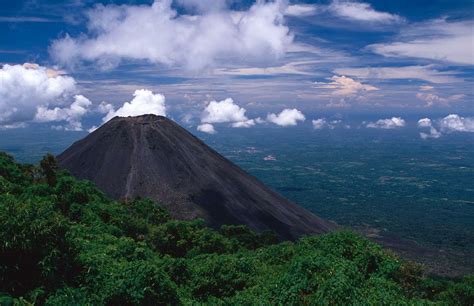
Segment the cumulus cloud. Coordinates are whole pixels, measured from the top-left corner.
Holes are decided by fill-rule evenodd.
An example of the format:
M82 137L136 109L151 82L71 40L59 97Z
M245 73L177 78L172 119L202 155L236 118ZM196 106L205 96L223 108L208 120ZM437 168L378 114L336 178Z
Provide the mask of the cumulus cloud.
M422 129L429 129L428 132L420 132L420 137L423 139L433 138L436 139L440 137L445 133L460 132L474 132L474 117L467 117L467 118L460 116L457 114L451 114L443 118L434 121L429 118L423 118L418 121L418 127Z
M432 126L432 122L430 118L421 118L423 119L419 119L417 124L418 124L419 127L430 127Z
M296 126L298 121L305 121L306 118L302 112L296 109L285 109L278 114L272 113L267 115L267 121L275 124L281 126Z
M103 118L103 122L106 122L116 116L123 117L132 116L136 116L148 114L160 115L161 116L166 116L165 96L160 94L154 94L151 90L141 89L135 91L133 95L135 97L129 102L125 102L119 109L115 110L112 105L108 104L103 104L99 107L103 110L108 110L107 115Z
M446 132L474 132L474 117L465 117L467 118L457 115L459 114L451 114L439 120L439 125L441 129L441 131Z
M207 105L202 113L201 118L201 123L213 124L218 123L231 123L230 127L239 128L248 128L253 126L258 123L261 123L262 119L260 118L250 119L245 115L246 109L238 105L234 102L232 98L226 98L225 100L219 101L212 101Z
M76 82L72 77L65 75L60 71L44 67L37 64L26 63L22 65L4 65L0 70L0 126L10 128L25 127L27 122L36 121L40 122L63 121L68 122L67 129L76 130L81 128L80 120L83 115L87 113L88 109L91 104L89 100L83 96L77 95Z
M341 96L354 96L361 93L366 92L375 91L379 89L375 87L370 85L360 83L360 82L345 76L334 76L330 78L331 82L315 82L313 86L316 88L327 89L332 90L332 95Z
M205 123L197 126L197 130L206 133L211 134L215 134L216 132L213 125L208 123Z
M380 119L375 122L370 122L366 124L366 127L369 128L388 129L392 129L404 127L406 124L405 120L400 117L391 117L393 118L385 119Z
M206 107L203 112L202 116L201 121L205 123L221 123L236 122L247 121L248 119L245 114L246 110L234 103L233 98L225 98L227 99L218 102L216 101L211 101Z
M472 45L473 37L472 30L474 26L474 20L455 21L449 22L445 19L438 19L411 25L409 29L404 29L399 36L394 42L375 44L369 46L369 49L376 53L389 57L408 57L421 58L458 64L463 65L474 65L474 54L472 51Z
M36 114L34 120L38 122L66 121L69 124L63 128L66 130L77 131L82 131L82 127L81 118L89 111L89 107L93 104L90 100L85 97L81 95L76 95L74 98L74 101L70 106L62 108L58 107L54 107L53 109L49 109L44 106L38 106Z
M285 1L279 0L270 2L258 1L246 11L233 11L224 7L209 11L205 9L206 5L195 0L190 5L198 9L195 15L180 15L172 7L172 0L156 0L150 5L99 5L89 12L87 28L89 32L74 38L68 35L52 44L50 51L53 57L61 64L71 65L80 61L92 61L106 68L116 66L122 59L137 60L145 60L151 63L183 67L192 70L199 70L220 63L227 63L231 58L234 63L241 62L266 63L283 56L294 39L284 21Z

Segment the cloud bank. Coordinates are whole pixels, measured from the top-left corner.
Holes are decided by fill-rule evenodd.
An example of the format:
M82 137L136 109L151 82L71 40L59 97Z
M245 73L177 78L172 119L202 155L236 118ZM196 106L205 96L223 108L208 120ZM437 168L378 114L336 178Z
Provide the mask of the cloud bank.
M50 53L57 62L64 65L73 65L81 61L90 61L96 63L103 68L115 67L122 59L143 60L156 64L184 67L191 70L198 70L213 66L217 63L238 62L254 62L265 63L283 56L294 39L284 21L285 2L281 0L270 2L259 1L245 11L233 11L223 6L213 4L213 10L204 9L206 5L197 1L187 2L189 7L196 7L197 15L179 15L172 7L172 0L156 0L152 5L98 5L88 13L87 32L77 37L66 36L54 42L50 49Z

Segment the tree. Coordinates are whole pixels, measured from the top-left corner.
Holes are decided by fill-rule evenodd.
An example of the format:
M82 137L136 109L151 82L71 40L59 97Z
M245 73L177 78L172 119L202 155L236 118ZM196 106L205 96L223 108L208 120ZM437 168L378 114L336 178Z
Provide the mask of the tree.
M53 155L48 153L48 154L44 156L40 163L41 168L43 172L46 177L47 182L50 187L54 187L56 184L57 179L56 172L58 170L58 166L56 157Z

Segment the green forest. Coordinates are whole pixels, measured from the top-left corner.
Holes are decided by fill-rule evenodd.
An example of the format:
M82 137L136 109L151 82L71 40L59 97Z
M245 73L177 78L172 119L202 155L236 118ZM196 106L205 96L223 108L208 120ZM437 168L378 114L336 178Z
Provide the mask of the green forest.
M426 276L421 265L403 260L380 246L351 231L342 231L319 236L304 237L294 242L281 242L270 232L256 233L243 226L230 225L215 229L208 228L202 220L186 221L175 220L158 204L146 199L122 202L110 200L90 182L77 180L66 172L59 170L54 156L48 155L37 165L18 164L10 155L0 152L0 305L170 305L193 304L234 305L474 305L474 275L455 280Z

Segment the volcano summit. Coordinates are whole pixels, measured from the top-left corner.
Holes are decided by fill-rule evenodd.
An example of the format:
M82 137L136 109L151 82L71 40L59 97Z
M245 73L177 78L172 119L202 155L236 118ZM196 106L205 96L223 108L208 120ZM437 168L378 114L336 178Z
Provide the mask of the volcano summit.
M60 166L68 170L77 178L91 180L106 194L116 199L128 199L140 196L153 199L168 209L173 217L180 219L203 218L210 227L218 227L224 224L244 224L257 231L272 230L282 239L293 239L306 234L319 234L333 230L335 226L281 196L216 152L186 130L171 120L161 116L144 115L136 117L115 117L85 138L77 142L58 156Z

